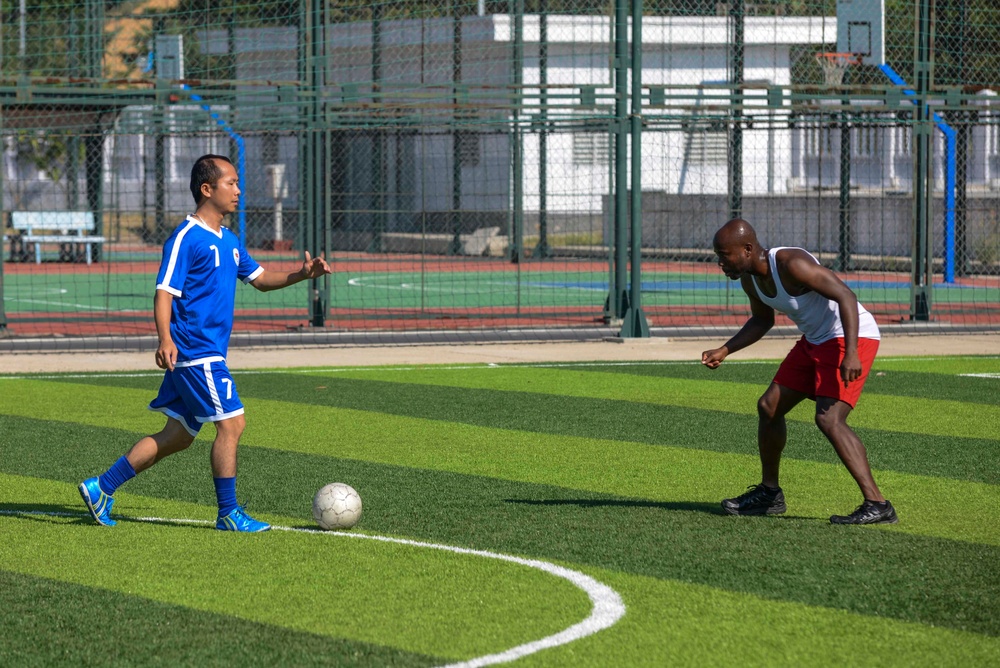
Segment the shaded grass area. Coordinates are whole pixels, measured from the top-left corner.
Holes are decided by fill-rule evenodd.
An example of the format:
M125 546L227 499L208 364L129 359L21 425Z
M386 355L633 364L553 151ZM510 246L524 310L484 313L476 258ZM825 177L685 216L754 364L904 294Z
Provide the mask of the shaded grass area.
M336 479L350 481L365 499L366 512L359 529L414 536L429 540L574 562L616 571L701 584L762 597L965 630L993 636L1000 636L1000 619L994 606L1000 595L1000 547L873 530L833 527L818 518L733 518L721 515L716 502L664 501L625 497L455 473L425 470L257 447L241 449L240 493L253 499L252 509L307 519L310 497L319 486ZM11 417L0 423L0 471L74 483L110 464L137 435L111 429ZM172 458L127 484L127 492L212 505L214 500L203 441L187 452ZM77 445L63 451L50 446L66 440ZM680 475L697 475L696 471L676 472Z
M142 597L0 570L0 658L0 664L10 666L117 665L148 666L196 665L201 666L324 666L348 663L355 666L424 666L442 663L440 659L346 639L318 635L150 600Z
M396 377L394 382L329 375L279 374L236 374L239 391L244 399L259 398L474 425L493 428L684 447L717 452L756 453L757 416L753 415L669 405L552 394L417 383L419 371ZM996 440L900 432L854 427L868 448L871 465L878 468L1000 485L1000 449ZM839 463L833 448L811 422L811 401L796 408L807 420L788 421L788 444L785 458L828 463ZM155 393L157 379L124 377L73 379L69 382L131 388L146 388ZM731 400L743 410L751 410L755 400L751 394ZM602 374L588 374L586 379L567 375L566 383L598 382ZM489 370L499 379L504 370ZM697 394L698 386L693 383L690 390Z

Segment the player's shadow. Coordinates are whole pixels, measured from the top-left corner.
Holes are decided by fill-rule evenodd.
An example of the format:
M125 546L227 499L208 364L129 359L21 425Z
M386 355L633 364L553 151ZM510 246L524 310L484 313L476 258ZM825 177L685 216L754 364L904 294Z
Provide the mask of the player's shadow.
M716 515L725 515L718 503L679 501L662 501L607 499L505 499L505 503L511 503L544 506L557 506L574 505L584 508L607 507L638 508L652 508L675 511L699 512Z
M733 517L723 511L719 503L680 501L617 500L612 499L504 499L508 503L544 506L557 506L574 505L585 508L602 507L616 507L655 508L674 511L698 512L725 517ZM821 518L782 514L767 516L768 520L816 520Z
M79 506L68 506L60 504L48 504L0 503L0 518L9 517L25 520L50 524L56 522L63 524L78 524L97 525L87 511ZM153 523L191 529L214 529L214 524L197 522L197 523L164 519L157 520ZM114 518L117 523L141 523L150 524L150 520L131 517L117 514Z
M55 520L72 523L88 523L92 522L87 511L82 509L78 506L68 506L61 504L36 504L0 503L0 517L12 517L40 522L50 523Z

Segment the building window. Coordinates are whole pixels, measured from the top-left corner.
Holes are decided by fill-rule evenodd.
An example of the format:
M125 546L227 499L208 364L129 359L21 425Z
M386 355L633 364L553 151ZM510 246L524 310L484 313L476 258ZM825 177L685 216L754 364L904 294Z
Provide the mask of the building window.
M609 162L610 140L608 133L584 132L575 132L572 136L572 161L575 166L584 166L607 165Z
M455 136L458 151L459 163L462 167L476 167L480 164L481 154L480 138L478 133L468 132L458 132Z
M721 122L712 122L710 123L691 123L687 132L687 160L690 165L712 165L727 164L729 135L725 124Z
M877 157L881 154L882 138L882 134L885 130L885 127L872 124L858 124L853 127L852 138L852 156L858 158L873 158Z

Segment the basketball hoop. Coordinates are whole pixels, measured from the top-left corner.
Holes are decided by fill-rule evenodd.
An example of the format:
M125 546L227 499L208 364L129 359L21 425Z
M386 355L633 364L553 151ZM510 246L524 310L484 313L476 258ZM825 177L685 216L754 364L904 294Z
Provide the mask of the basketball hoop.
M814 55L817 61L823 70L826 84L835 86L842 84L844 75L849 66L862 64L862 60L860 55L852 53L836 52L824 52Z

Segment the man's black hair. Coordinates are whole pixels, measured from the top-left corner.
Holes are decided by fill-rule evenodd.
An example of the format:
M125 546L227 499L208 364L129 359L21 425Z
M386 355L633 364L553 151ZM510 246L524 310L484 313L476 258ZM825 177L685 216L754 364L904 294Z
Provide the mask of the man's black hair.
M226 156L211 154L206 154L197 159L192 168L190 183L190 189L195 201L196 207L200 205L204 197L201 192L201 185L207 183L214 187L222 176L222 171L215 161L222 161L232 165L231 160Z

